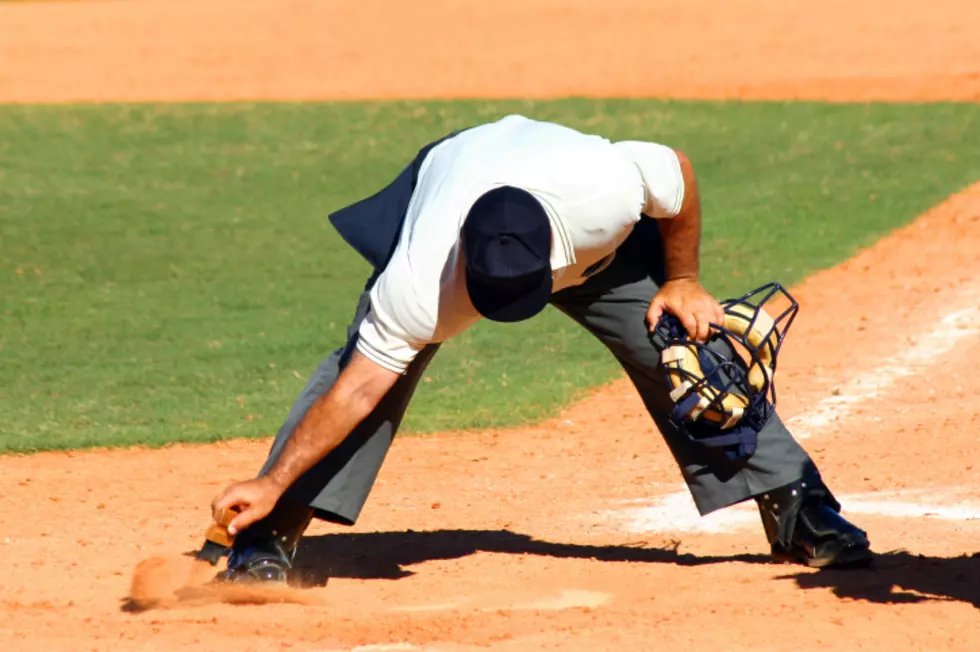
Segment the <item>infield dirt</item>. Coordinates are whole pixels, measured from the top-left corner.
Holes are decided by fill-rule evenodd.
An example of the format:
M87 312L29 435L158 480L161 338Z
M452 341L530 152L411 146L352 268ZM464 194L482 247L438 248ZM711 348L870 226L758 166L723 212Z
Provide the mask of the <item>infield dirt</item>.
M873 571L820 572L769 563L759 525L693 519L694 507L678 501L680 476L627 380L614 382L546 424L516 430L445 434L397 439L361 522L349 530L315 523L300 552L300 580L290 603L260 604L267 596L220 595L179 597L142 612L127 607L133 572L139 562L198 547L212 497L226 482L255 473L269 441L0 457L0 546L6 566L0 584L0 648L7 650L270 650L545 650L725 649L730 650L976 650L980 645L979 469L975 468L980 421L980 190L978 183L837 268L816 274L793 290L803 307L781 362L781 412L801 435L850 517L868 530L881 558ZM0 102L56 101L593 95L919 101L980 99L980 4L967 0L935 0L930 3L861 0L800 3L753 0L724 3L502 1L480 2L145 2L16 3L0 5Z

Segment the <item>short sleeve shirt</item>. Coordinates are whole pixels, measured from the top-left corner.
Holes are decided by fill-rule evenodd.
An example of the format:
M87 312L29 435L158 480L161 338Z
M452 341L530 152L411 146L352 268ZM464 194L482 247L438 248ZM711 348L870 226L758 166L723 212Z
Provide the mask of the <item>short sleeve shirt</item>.
M617 143L552 123L536 121L520 116L509 116L493 123L472 128L436 146L424 160L395 251L370 292L370 311L358 330L357 350L374 362L402 374L425 345L444 341L468 329L481 318L469 300L459 245L460 229L470 208L483 193L504 185L525 189L539 200L550 218L553 233L551 259L554 292L579 284L607 265L643 214L656 218L670 218L680 210L685 186L674 151L662 145L632 141Z

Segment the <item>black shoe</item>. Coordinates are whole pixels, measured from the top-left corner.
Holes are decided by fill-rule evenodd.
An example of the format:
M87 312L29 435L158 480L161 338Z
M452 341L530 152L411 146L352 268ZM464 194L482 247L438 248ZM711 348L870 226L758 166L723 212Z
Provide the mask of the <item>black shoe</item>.
M219 581L239 583L261 582L266 583L286 583L292 563L292 557L283 550L272 540L264 542L256 542L252 545L243 549L232 549L228 557L228 569L218 576Z
M777 542L773 547L772 556L778 560L801 563L807 566L816 568L839 567L865 567L871 564L873 557L866 532L850 523L829 506L824 504L804 507L798 516L796 530L792 544L788 550Z
M873 557L867 533L849 522L839 514L841 507L813 469L804 479L756 497L765 530L770 543L772 556L778 561L798 563L815 568L842 568L865 567L872 563Z
M281 501L266 518L250 526L238 534L229 553L227 570L217 576L216 581L244 583L286 583L299 541L312 519L313 512L310 508Z

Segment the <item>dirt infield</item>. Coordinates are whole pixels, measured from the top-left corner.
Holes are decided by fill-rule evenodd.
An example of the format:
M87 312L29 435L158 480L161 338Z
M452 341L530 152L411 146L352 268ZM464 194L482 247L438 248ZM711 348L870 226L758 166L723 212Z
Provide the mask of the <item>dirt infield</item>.
M698 519L668 453L627 381L613 383L551 422L519 430L398 439L360 524L348 530L315 523L300 554L301 581L292 603L258 605L263 595L199 596L138 613L126 607L132 573L140 560L187 551L199 545L210 499L223 483L254 473L269 442L0 457L0 551L6 564L0 582L0 649L7 650L547 650L976 650L980 645L980 509L976 456L980 427L980 259L980 190L979 183L841 266L814 276L793 290L803 308L782 362L781 412L818 461L850 517L868 529L881 558L875 571L820 572L769 563L757 516L746 506ZM980 19L980 4L963 0L933 0L928 14L912 2L787 3L763 0L717 3L699 0L667 12L667 2L587 3L525 2L409 4L397 20L378 22L381 3L291 2L137 2L0 5L0 98L9 101L311 97L589 94L912 99L980 99L980 47L969 31ZM483 29L433 38L432 18ZM532 18L508 31L518 13Z
M417 3L386 0L135 0L0 4L0 101L54 101L455 97L653 96L657 97L856 100L980 100L980 4L972 0L836 0L786 2L782 0L690 0L680 3L669 0L426 0Z

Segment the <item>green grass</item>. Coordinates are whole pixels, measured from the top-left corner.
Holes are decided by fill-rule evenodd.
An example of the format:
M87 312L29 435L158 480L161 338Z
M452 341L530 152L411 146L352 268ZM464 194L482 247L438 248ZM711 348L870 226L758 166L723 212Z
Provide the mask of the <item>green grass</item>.
M148 444L273 434L317 361L339 344L369 269L340 240L326 219L329 211L371 193L389 181L424 143L456 128L516 112L561 122L610 137L658 140L687 150L700 174L706 220L703 252L706 284L720 296L737 293L773 279L792 284L811 271L832 265L980 176L980 105L848 105L570 100L550 103L500 102L329 104L134 105L0 108L0 450L16 451L100 445ZM512 424L546 416L588 387L607 381L619 372L603 349L564 317L551 310L529 323L506 327L483 324L442 348L408 415L406 431Z

